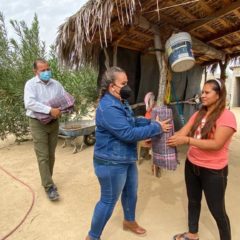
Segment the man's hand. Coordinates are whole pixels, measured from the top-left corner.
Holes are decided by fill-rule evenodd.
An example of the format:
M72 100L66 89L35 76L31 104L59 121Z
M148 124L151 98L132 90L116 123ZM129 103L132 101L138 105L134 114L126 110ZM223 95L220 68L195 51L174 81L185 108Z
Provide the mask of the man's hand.
M58 119L56 118L60 117L61 113L60 109L58 108L51 108L50 114L53 118Z

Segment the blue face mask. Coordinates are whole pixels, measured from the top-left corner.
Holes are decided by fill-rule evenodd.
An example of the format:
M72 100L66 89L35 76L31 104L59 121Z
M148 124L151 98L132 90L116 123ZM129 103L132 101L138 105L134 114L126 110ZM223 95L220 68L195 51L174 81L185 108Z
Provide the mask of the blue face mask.
M52 72L49 70L47 71L40 72L39 77L42 81L49 81L50 79L51 77L52 79Z

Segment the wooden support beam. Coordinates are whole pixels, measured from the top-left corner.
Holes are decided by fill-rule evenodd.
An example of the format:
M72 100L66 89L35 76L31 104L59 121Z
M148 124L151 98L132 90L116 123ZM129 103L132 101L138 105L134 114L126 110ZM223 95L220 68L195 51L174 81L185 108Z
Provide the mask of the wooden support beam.
M208 45L197 39L193 37L192 38L192 42L193 50L195 50L199 53L201 53L207 55L211 58L213 59L224 60L225 58L225 53L222 51L216 49Z
M166 15L162 13L160 15L160 20L163 20L163 22L167 22L166 23L171 25L175 27L176 28L177 28L181 29L182 27L182 25L174 19L173 18Z
M239 44L233 45L223 49L225 51L229 53L234 53L235 51L240 49L240 42Z
M239 9L234 10L233 12L236 16L240 17L240 14Z
M218 42L218 40L214 41L212 41L211 44L213 47L218 46L218 48L221 48L222 46L222 44Z
M231 0L223 0L223 3L225 6L231 4Z
M141 32L135 29L133 31L132 29L130 33L135 34L141 37L146 38L151 40L155 38L154 37L153 35L150 35L146 33Z
M206 43L207 41L208 43L216 41L223 38L237 33L240 32L240 26L235 26L234 28L230 29L227 31L226 30L222 32L219 33L212 38L208 39L206 39Z
M211 15L214 11L204 0L200 0L199 3L203 9L208 15L208 16L212 16ZM219 20L224 27L229 28L231 25L230 21L223 19L219 19ZM213 33L217 33L218 32L211 27L207 25L204 25L204 27L208 30Z
M144 48L144 47L146 44L146 42L140 42L140 41L127 38L123 38L119 43L118 41L118 45L120 42L128 42L128 44L134 43L134 45L140 48Z
M112 45L116 45L124 38L128 35L130 34L128 33L132 32L130 31L134 29L134 26L130 26L132 27L128 27L124 28L121 32L121 35L117 36L112 42Z
M158 34L159 32L159 27L157 25L150 23L147 19L142 16L135 16L134 19L134 25L136 25L143 29L151 31L154 34Z
M232 44L232 41L227 38L228 37L223 37L224 41L228 43L228 44Z
M219 22L226 28L228 28L232 26L231 22L225 19L219 19Z
M166 15L161 13L160 18L169 25L171 25L169 26L173 29L182 29L182 25L176 21L172 18L171 18ZM202 35L196 32L193 32L192 35L200 39L203 37Z
M186 10L185 9L184 7L180 6L175 6L175 9L179 12L184 16L188 18L194 20L198 18ZM167 2L167 6L172 6L177 4L171 0L167 1L165 2ZM161 12L160 15L161 17Z
M204 61L210 61L212 59L210 59L204 55L201 56L196 59L198 59Z
M203 0L200 0L199 3L203 10L209 15L211 15L213 13L213 9Z
M215 30L211 27L207 25L202 26L210 32L216 34L218 32Z
M181 13L181 14L187 18L191 19L192 20L197 20L197 17L186 10L181 6L177 6L175 7L177 11ZM200 0L200 4L203 4L208 10L208 14L210 14L214 11L203 1L205 0ZM212 27L205 25L204 28L213 33L217 33ZM168 5L173 5L177 3L172 2L174 1L170 1L172 0L168 1ZM160 14L160 18L162 15L163 14Z
M128 49L135 51L139 51L138 52L140 51L141 52L145 49L138 48L134 46L129 45L129 44L120 43L119 42L118 47L120 47Z
M216 19L221 18L236 10L240 8L240 1L236 1L238 2L233 2L232 4L225 8L223 8L213 14L211 14L211 18L208 17L201 21L197 22L194 23L189 25L183 29L184 31L191 32L208 24L212 22L212 21L216 21Z

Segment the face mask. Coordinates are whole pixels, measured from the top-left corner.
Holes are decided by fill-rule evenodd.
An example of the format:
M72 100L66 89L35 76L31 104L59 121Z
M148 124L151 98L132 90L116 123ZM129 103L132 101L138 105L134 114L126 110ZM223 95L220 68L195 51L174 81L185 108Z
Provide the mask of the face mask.
M132 94L132 89L127 85L125 85L125 86L121 88L120 93L121 98L124 99L128 99Z
M52 72L49 70L47 71L40 72L39 77L42 81L49 81L52 76Z

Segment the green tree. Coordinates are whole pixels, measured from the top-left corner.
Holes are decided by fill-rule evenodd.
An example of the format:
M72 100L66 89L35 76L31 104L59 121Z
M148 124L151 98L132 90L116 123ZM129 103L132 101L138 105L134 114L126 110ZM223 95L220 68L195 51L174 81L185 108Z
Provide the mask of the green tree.
M59 80L68 92L72 94L75 98L75 104L76 118L81 118L81 116L86 115L89 109L95 105L98 96L97 89L97 72L93 68L89 66L85 66L77 70L72 70L63 68L59 66L58 60L54 46L51 46L49 62L55 78Z
M1 91L0 107L1 111L0 116L0 135L2 139L9 133L14 133L18 139L28 132L28 122L25 116L25 112L23 104L23 92L25 81L32 76L32 72L31 65L36 57L45 57L45 44L40 42L39 37L39 24L36 14L30 28L28 28L25 22L10 21L11 25L14 29L19 38L19 41L12 39L8 39L4 18L2 13L0 13L0 59L1 63L0 72L0 93Z
M3 15L0 11L0 97L0 138L5 138L8 133L12 133L16 135L18 141L29 132L28 125L28 120L25 115L25 111L23 101L24 86L26 81L33 77L32 66L33 63L36 58L46 58L45 42L40 41L39 32L39 24L37 15L35 15L30 28L26 24L24 21L17 22L16 20L11 20L10 23L18 37L18 40L14 39L8 39L6 27ZM87 113L89 107L93 106L97 98L97 74L91 67L84 67L79 70L72 70L61 68L58 63L58 61L54 47L52 45L49 55L48 60L52 69L54 78L60 81L68 92L74 96L76 100L76 118Z

